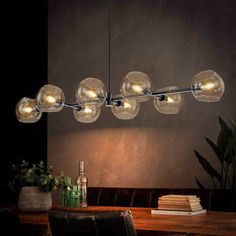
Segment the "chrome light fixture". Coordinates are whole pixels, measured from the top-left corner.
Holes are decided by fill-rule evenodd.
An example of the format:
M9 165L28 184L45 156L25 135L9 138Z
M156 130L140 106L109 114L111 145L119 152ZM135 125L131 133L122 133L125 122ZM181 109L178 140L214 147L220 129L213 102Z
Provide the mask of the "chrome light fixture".
M216 102L220 100L224 92L224 82L220 76L213 70L208 70L202 71L195 75L189 88L180 89L175 86L173 86L153 91L152 83L148 75L142 72L136 71L129 72L123 79L120 88L120 94L113 96L111 92L110 54L111 50L110 30L111 20L111 0L108 0L109 17L108 24L108 68L109 88L107 92L102 81L96 78L91 77L87 78L80 82L75 92L76 103L71 104L65 102L65 96L62 89L54 85L45 85L39 90L34 99L24 97L16 104L16 116L19 121L25 123L33 123L39 120L43 112L58 112L65 108L72 108L74 116L79 122L86 123L91 123L96 121L100 114L102 106L111 107L112 112L118 119L129 120L137 116L139 112L140 104L153 98L155 107L158 112L165 114L175 114L179 113L183 105L183 93L192 93L195 98L199 101L206 102Z

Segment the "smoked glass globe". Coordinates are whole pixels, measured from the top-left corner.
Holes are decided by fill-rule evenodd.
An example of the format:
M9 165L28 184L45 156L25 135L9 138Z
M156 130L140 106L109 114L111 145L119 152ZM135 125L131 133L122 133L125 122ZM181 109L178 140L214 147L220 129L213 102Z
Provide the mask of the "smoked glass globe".
M205 70L207 71L202 71L194 76L191 84L192 88L193 95L198 101L209 102L215 102L219 101L224 93L225 85L224 87L224 82L222 79L215 71L211 70Z
M80 82L76 90L76 98L78 103L82 105L86 103L87 104L96 105L97 107L101 107L104 103L106 98L106 94L105 87L102 81L98 79L90 77L89 77Z
M18 101L18 102L16 106L16 116L18 120L19 121L23 123L34 123L38 121L41 118L42 112L37 109L36 103L35 99L25 97Z
M113 104L111 109L113 114L119 119L125 120L129 120L132 119L137 116L138 112L139 114L140 104L133 98L129 98L131 99L122 99L121 101L121 105L117 106L118 105Z
M136 101L140 102L147 101L150 99L150 96L152 92L152 83L149 77L144 73L136 71L132 71L134 72L130 72L123 78L120 89L121 95L125 98L135 97Z
M74 109L73 111L74 117L75 117L77 121L84 123L91 123L95 122L98 118L100 114L101 110L101 108L96 106L97 105L91 104L84 104L81 110L78 110Z
M37 105L40 111L45 112L56 112L60 111L63 107L63 105L65 102L65 97L63 92L59 87L52 85L51 85L47 84L49 85L44 85L38 92L36 96L36 99Z
M164 114L178 114L181 109L183 105L183 98L182 94L166 94L165 96L164 94L164 99L162 100L159 99L159 97L155 97L154 100L154 105L157 111ZM159 91L170 91L178 89L176 86L171 86L173 87L168 87L158 90Z

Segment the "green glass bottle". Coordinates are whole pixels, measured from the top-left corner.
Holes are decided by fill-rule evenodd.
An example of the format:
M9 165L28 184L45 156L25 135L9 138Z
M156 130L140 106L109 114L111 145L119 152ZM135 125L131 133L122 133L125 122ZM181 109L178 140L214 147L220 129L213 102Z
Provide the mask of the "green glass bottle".
M77 187L76 185L74 186L73 187L72 197L73 199L73 207L80 207L80 203L79 199L80 195Z

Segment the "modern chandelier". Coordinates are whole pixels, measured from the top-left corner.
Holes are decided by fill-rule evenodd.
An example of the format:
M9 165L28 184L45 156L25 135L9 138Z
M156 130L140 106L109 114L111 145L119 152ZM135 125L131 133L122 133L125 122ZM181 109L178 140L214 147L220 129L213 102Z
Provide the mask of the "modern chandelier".
M108 67L109 89L106 91L104 84L101 80L93 77L89 77L80 82L75 92L76 103L67 103L62 89L54 85L47 84L40 88L34 99L25 97L19 100L16 106L16 116L19 121L25 123L33 123L38 121L44 112L58 112L65 108L72 108L74 116L79 122L86 123L91 123L96 121L100 115L102 106L111 107L112 112L118 119L127 120L132 119L138 115L141 103L145 102L152 98L155 107L158 112L165 114L177 114L181 109L183 105L183 93L192 93L195 98L199 101L206 102L216 102L220 100L224 92L224 82L220 76L213 70L205 70L200 72L193 77L190 87L181 89L175 86L167 87L153 91L152 83L148 75L142 72L136 71L129 72L123 79L120 86L120 94L113 96L111 92L110 54L111 50L110 36L111 14L111 0L108 0L109 11L108 30Z

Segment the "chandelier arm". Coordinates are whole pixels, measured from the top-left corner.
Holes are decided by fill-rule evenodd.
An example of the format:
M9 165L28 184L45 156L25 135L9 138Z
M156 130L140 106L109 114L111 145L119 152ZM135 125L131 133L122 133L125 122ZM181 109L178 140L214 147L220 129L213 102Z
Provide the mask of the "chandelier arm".
M128 99L130 98L134 98L142 96L144 96L159 97L160 100L164 100L165 99L165 95L171 94L175 94L186 93L194 91L201 90L201 88L199 87L192 87L194 88L189 88L177 89L169 91L161 91L155 92L148 94L139 94L131 95L126 97L124 97ZM121 100L122 100L125 98L120 95L117 95L114 97L113 98L110 92L108 92L106 98L102 98L106 101L104 106L111 107L113 103L114 104L118 106L121 104ZM77 110L81 110L83 108L78 103L76 104L63 103L62 106L66 108L72 108ZM94 100L90 101L93 102L93 101Z
M196 88L190 88L176 89L168 91L163 91L153 92L151 95L151 96L156 97L162 96L163 95L176 94L187 93L197 91L202 89L199 87Z
M78 111L82 109L81 105L77 103L72 104L70 103L64 103L60 105L63 106L65 108L72 108L78 110Z
M139 94L127 96L125 98L133 98L141 96L147 96L156 97L160 97L164 95L172 94L189 93L189 92L201 90L201 88L200 87L197 87L193 88L188 88L178 89L167 91L162 91L154 92L150 94ZM112 103L114 101L118 101L123 99L123 97L120 95L116 95L116 96L111 98Z
M128 95L130 96L123 97L120 95L116 95L116 96L111 98L111 101L114 102L119 101L125 98L126 98L126 99L139 97L144 96L151 96L151 94L137 94L133 95Z

